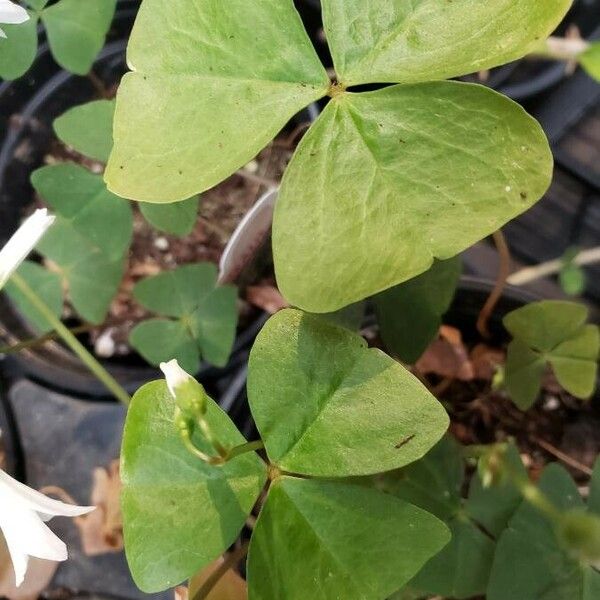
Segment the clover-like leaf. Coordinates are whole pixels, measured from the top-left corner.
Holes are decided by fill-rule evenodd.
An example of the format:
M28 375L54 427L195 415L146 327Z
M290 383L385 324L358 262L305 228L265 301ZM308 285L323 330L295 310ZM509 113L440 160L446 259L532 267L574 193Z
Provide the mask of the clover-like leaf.
M130 243L133 229L132 211L129 203L109 192L106 188L101 176L93 174L83 167L70 163L41 167L33 173L31 178L34 188L57 214L72 225L74 229L85 237L109 259L115 261L122 258Z
M414 363L419 358L436 335L442 322L442 317L451 304L461 273L462 266L459 257L443 261L436 261L428 271L413 279L378 294L373 298L380 333L387 350L407 363Z
M119 89L115 122L115 146L107 167L106 178L110 189L122 196L143 201L166 202L184 199L215 185L252 159L279 131L294 114L327 93L329 81L291 0L263 0L259 2L228 0L226 11L221 0L146 0L141 6L128 47L128 61L133 71L125 76Z
M8 25L2 24L2 28L6 35L6 38L0 37L0 78L8 80L12 80L16 79L25 73L30 67L35 57L38 43L38 34L37 30L38 22L38 17L33 12L29 11L30 16L29 20L23 23L14 25Z
M288 302L312 312L329 312L384 290L427 271L435 258L448 259L499 228L534 204L548 188L552 171L552 156L542 128L515 103L482 86L453 82L440 82L427 84L389 87L375 92L339 94L334 98L302 140L286 172L274 214L273 247L278 284Z
M19 274L44 302L57 318L61 318L63 307L63 295L60 276L31 261L24 261L18 269ZM52 330L53 326L39 311L10 279L3 289L8 295L28 322L37 333L45 333Z
M176 236L182 237L188 235L193 229L196 223L199 204L199 197L193 197L177 203L167 204L153 204L143 202L139 203L140 210L146 220L157 229Z
M87 237L75 228L71 221L59 216L53 226L38 244L37 249L58 268L60 274L66 284L71 302L76 311L86 320L92 323L101 323L104 319L111 302L117 291L124 272L124 261L122 256L114 260L109 258Z
M345 86L376 82L409 83L446 79L486 69L518 59L535 49L541 40L549 36L558 25L572 4L571 0L489 0L485 2L474 0L455 0L442 2L434 0L322 0L325 29L338 78Z
M593 42L587 50L578 57L579 62L585 71L593 78L598 81L600 81L600 42Z
M508 347L507 359L505 371L506 386L513 401L524 410L530 407L535 401L540 391L542 377L547 365L551 366L558 381L567 391L576 397L584 399L590 397L595 389L600 348L600 332L597 326L585 324L588 314L586 306L575 303L560 301L542 301L529 304L508 314L504 319L504 325L514 338Z
M106 34L110 26L115 9L117 0L95 0L91 1L71 0L62 0L44 8L41 14L41 18L46 28L49 43L54 57L61 66L74 73L85 76L89 71L96 56L103 46Z
M96 160L103 162L107 161L113 144L112 139L112 128L115 106L115 100L98 100L76 106L68 110L54 121L53 126L57 136L64 142L80 153Z
M455 598L468 598L485 593L493 559L495 544L486 526L492 525L494 534L498 536L521 502L521 496L514 486L506 485L484 489L477 475L473 477L468 499L463 499L462 492L465 481L465 465L458 444L447 435L421 460L403 469L376 476L377 487L382 490L428 511L444 521L452 532L452 540L441 552L431 559L408 585L409 590ZM516 449L511 446L507 452L507 458L512 466L520 472L524 470Z
M181 267L143 280L134 287L133 296L146 308L159 314L176 320L155 319L138 324L131 332L130 341L133 347L153 365L176 357L185 369L192 372L197 370L200 355L211 364L222 366L226 364L234 344L238 312L236 304L237 294L236 287L229 285L217 286L217 267L210 263L200 263Z
M600 597L600 572L573 557L560 542L553 524L526 500L521 506L510 521L509 526L502 535L498 543L486 597L491 600L590 600ZM582 511L585 506L573 481L567 472L556 463L545 468L539 482L540 491L561 511ZM590 506L590 515L598 508ZM595 478L600 472L598 466L595 470Z
M419 381L399 364L377 349L368 349L362 337L319 317L288 308L271 317L258 336L250 355L248 383L248 392L251 409L271 462L289 472L331 477L369 474L397 468L420 458L440 439L448 425L448 418L443 408Z
M448 530L438 519L418 508L373 489L342 483L281 477L272 484L252 536L248 561L249 596L255 600L325 598L383 600L407 582L427 560L442 548L449 540Z
M184 447L173 420L175 403L163 381L147 384L135 394L128 411L123 437L121 475L123 483L122 502L126 556L135 582L144 592L156 592L176 585L213 561L234 542L259 495L266 479L266 466L255 453L244 454L220 467L208 465L193 455ZM243 444L245 440L228 417L211 399L207 399L207 418L214 433L222 443L233 446ZM208 451L207 442L199 435L193 441L200 449Z

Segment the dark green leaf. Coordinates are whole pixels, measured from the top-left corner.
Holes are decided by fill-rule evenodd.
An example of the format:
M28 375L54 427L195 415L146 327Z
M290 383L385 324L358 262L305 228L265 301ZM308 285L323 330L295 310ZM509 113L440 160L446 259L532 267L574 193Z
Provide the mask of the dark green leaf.
M288 472L334 477L369 474L397 468L420 458L441 438L448 425L448 417L439 403L413 375L379 350L367 348L364 340L356 334L327 322L322 318L289 309L279 312L268 321L259 335L251 352L249 365L248 392L251 409L271 461Z
M181 202L169 204L152 204L143 202L139 203L140 210L147 221L156 228L167 233L181 237L188 235L193 229L196 223L199 203L199 197L194 197Z
M61 318L63 305L63 296L60 276L33 262L26 261L21 264L17 272L46 304L56 317ZM53 326L48 322L14 284L9 280L5 285L4 290L15 304L36 333L45 333L52 330Z
M0 78L7 80L13 80L18 78L24 74L31 66L35 57L38 45L38 36L37 32L38 18L34 14L30 12L30 19L24 23L13 25L2 24L1 27L6 34L6 38L0 38Z
M416 362L436 335L442 322L442 317L451 304L461 273L462 267L460 258L456 257L445 261L436 261L428 271L413 279L380 293L373 298L377 316L380 333L387 348L391 353L396 355L403 361L411 364Z
M64 142L82 154L99 161L106 162L112 148L112 126L115 107L115 100L98 100L71 108L54 121L54 129L58 137Z
M210 466L193 455L184 447L173 421L175 404L164 382L154 382L144 386L135 395L129 408L123 437L121 475L123 483L122 504L127 559L135 582L144 592L154 592L173 587L209 564L233 543L258 497L266 479L266 466L255 453L247 453L220 467ZM245 442L230 418L209 398L206 417L214 433L225 445L238 445ZM199 437L194 440L199 448L208 451L207 443Z
M433 516L413 506L369 488L339 483L281 477L273 483L253 533L248 561L249 596L255 600L326 598L382 600L402 586L416 573L426 560L440 550L449 540L448 529Z

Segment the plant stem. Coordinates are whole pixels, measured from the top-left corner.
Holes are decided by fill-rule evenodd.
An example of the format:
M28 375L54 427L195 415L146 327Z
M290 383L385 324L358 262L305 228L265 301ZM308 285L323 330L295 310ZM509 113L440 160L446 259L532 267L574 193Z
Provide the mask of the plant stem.
M500 261L498 274L495 286L480 313L477 322L477 331L485 338L490 338L490 333L488 327L488 321L496 305L500 299L510 273L510 266L511 258L509 249L502 231L498 230L492 235L499 254Z
M0 347L0 354L9 354L16 353L23 350L37 347L44 344L49 341L56 339L58 335L56 331L51 331L38 337L22 341L8 346ZM82 325L69 330L74 334L83 333L91 330L93 326L87 325Z
M248 442L240 445L233 448L228 451L226 456L226 460L230 460L245 453L252 452L259 450L264 448L264 444L262 440L256 440L258 441Z
M534 266L524 268L514 273L507 279L507 283L518 286L527 284L547 276L559 273L565 264L563 259L559 258ZM600 247L595 247L581 252L573 259L572 264L583 266L600 262Z
M191 600L205 600L223 576L234 566L248 554L249 542L246 542L229 554L223 557L223 561L217 568L208 578L200 588L196 591Z
M77 339L73 334L61 321L18 273L13 273L11 279L21 292L35 308L52 326L65 343L79 358L97 379L119 400L127 406L131 400L129 395L120 385Z
M551 36L541 44L533 51L532 55L538 57L563 61L577 61L579 56L588 49L590 44L586 40L576 37L561 37Z

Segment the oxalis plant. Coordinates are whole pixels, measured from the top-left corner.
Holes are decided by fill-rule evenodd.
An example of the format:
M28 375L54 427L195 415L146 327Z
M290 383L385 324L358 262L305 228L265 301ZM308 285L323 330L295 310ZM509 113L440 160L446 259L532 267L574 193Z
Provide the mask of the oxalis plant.
M549 187L553 158L541 127L516 104L485 87L442 80L509 62L535 50L559 23L572 3L568 0L496 0L484 3L472 0L406 2L401 0L326 0L322 2L325 31L336 73L331 79L320 62L291 0L231 0L225 10L219 0L144 0L128 46L128 63L133 71L124 77L118 93L114 132L115 145L104 176L110 189L119 195L148 202L179 201L215 185L254 157L301 108L327 97L328 103L299 145L284 176L274 215L273 248L278 287L290 303L310 312L331 312L427 271L434 258L448 259L496 230L536 202ZM376 84L374 91L361 91L364 84Z
M399 468L423 456L443 435L449 423L444 409L414 376L379 350L368 348L360 336L317 317L288 308L272 317L260 333L250 355L248 383L249 402L261 439L247 443L229 418L175 362L163 365L168 381L148 383L135 394L127 416L122 449L123 509L126 550L132 575L142 591L155 592L179 583L210 563L235 542L255 504L260 512L249 542L247 573L250 599L349 598L384 599L406 584L450 539L449 529L438 518L415 506L376 489L363 479L345 479ZM264 446L266 462L255 453Z

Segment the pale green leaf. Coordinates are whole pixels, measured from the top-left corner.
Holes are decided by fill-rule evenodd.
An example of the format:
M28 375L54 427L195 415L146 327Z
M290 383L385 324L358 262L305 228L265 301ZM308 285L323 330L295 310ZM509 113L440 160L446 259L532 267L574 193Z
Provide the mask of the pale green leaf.
M141 202L139 205L141 212L146 220L157 229L176 236L183 237L191 233L197 221L199 200L197 196L181 202L169 204L154 204Z
M37 31L38 19L34 14L30 12L30 19L24 23L11 25L2 23L1 28L6 33L6 38L0 38L0 78L7 80L13 80L18 78L24 74L31 66L36 55L38 44L38 35Z
M56 119L53 124L57 136L65 143L84 155L102 162L106 162L112 148L112 127L115 104L114 100L97 100L88 103L73 107Z
M46 28L48 39L52 53L56 60L63 68L80 75L86 75L91 68L94 60L104 44L106 34L111 24L117 0L61 0L55 4L45 8L41 14L42 20Z
M275 314L263 328L252 349L249 362L248 393L251 410L271 461L287 471L312 475L338 477L350 475L364 475L398 468L420 458L441 438L448 425L448 418L442 407L420 382L399 364L377 349L367 349L364 339L348 330L329 323L319 317L288 309Z
M314 480L305 480L283 477L273 482L252 536L248 562L249 595L253 600L333 598L372 600L383 600L407 582L423 564L449 541L448 531L441 521L424 511L378 491L360 486Z
M109 192L106 188L101 176L92 173L82 167L71 162L39 168L31 176L32 185L54 212L70 223L75 230L85 237L90 246L95 247L110 260L115 261L120 259L128 248L132 237L133 223L131 208L129 203Z
M21 264L17 272L44 302L57 318L61 318L63 306L63 296L60 276L31 261L26 261ZM53 329L53 325L49 323L45 317L40 315L39 311L22 293L18 287L9 280L3 289L15 304L26 320L34 329L35 333L45 333Z
M600 42L593 42L587 50L578 57L580 64L590 76L600 82Z
M186 0L146 0L141 6L128 47L128 63L134 72L126 75L119 89L115 122L115 146L105 175L110 188L121 196L149 202L166 202L186 199L215 185L251 160L282 128L294 114L327 93L329 81L291 0L263 0L259 2L228 0L226 11L221 0L205 0L200 4Z
M520 106L482 86L453 82L441 82L410 86L394 86L373 92L357 94L345 93L335 97L302 140L286 172L274 214L273 247L278 284L288 302L312 312L328 312L384 290L427 271L435 258L449 259L534 205L547 189L552 175L552 156L542 129Z
M489 0L482 2L475 0L338 0L322 0L325 29L338 77L344 85L379 82L408 83L445 79L483 70L518 59L535 49L541 39L548 37L559 24L571 5L571 0Z
M129 343L141 356L151 364L156 365L173 359L177 359L181 367L189 373L196 373L200 365L198 346L190 333L180 321L174 321L167 319L149 319L138 324L133 328L129 336Z
M600 589L600 574L571 557L559 543L552 523L525 500L509 523L498 544L487 594L488 600L595 600ZM584 506L574 482L562 467L554 464L545 469L539 483L540 489L559 510L581 510Z
M75 229L72 222L59 216L55 223L38 244L37 249L60 269L60 273L67 284L70 299L77 312L86 320L93 323L100 323L104 320L110 304L118 289L124 270L124 260L120 258L114 261L106 257L90 240Z
M121 457L121 475L123 483L122 502L126 553L130 569L136 583L144 592L156 592L178 584L212 562L234 542L260 493L266 478L266 467L255 453L247 453L219 467L208 465L189 452L184 446L173 421L175 404L164 382L153 382L140 389L133 398L126 419ZM242 444L245 440L228 417L212 400L208 399L206 416L214 433L222 443L232 446ZM193 440L201 450L210 451L206 441L199 436Z
M461 273L461 260L457 257L446 261L436 261L428 271L413 279L380 293L373 298L380 334L388 351L397 356L406 363L415 363L436 335L442 323L442 317L451 304Z

